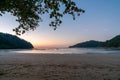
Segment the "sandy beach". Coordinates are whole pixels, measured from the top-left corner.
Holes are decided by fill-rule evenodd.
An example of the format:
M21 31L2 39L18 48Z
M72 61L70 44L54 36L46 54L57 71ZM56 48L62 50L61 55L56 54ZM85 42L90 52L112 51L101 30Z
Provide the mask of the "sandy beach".
M120 55L118 54L9 54L5 55L0 55L0 80L120 80Z

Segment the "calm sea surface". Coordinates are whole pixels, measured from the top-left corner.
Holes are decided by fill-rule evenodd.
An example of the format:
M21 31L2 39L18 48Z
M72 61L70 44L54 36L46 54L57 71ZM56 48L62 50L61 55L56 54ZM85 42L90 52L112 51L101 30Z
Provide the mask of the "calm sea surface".
M30 49L32 50L27 49L21 50L23 49L0 49L0 54L14 54L15 52L15 54L19 53L23 54L21 53L30 53L45 54L120 54L120 50L106 49L92 48L64 48L60 49L56 48L57 49Z

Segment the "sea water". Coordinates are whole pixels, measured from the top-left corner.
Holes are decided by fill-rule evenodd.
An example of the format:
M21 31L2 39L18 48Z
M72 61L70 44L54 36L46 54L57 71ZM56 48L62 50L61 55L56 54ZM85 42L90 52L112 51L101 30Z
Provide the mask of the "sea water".
M33 54L31 53L38 54L120 54L120 50L111 49L99 48L55 48L53 49L0 49L0 54L12 54L15 53L13 54L20 53L22 54L23 53Z

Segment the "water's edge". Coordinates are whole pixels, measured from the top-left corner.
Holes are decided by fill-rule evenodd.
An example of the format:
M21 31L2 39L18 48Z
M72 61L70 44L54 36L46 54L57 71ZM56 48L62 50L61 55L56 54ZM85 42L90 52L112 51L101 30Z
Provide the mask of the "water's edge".
M52 49L0 49L0 54L4 54L17 53L30 53L45 54L120 54L120 50L113 49L99 48L64 48L58 49L60 48L56 48Z

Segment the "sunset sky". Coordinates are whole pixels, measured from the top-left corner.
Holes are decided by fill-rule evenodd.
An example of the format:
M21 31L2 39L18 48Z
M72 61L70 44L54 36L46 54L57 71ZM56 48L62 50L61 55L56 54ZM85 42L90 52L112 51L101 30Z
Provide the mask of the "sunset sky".
M50 19L49 18L47 15L42 15L43 22L39 23L41 25L34 31L30 31L20 36L19 37L24 39L30 42L37 48L43 48L62 47L67 47L74 44L85 41L91 40L95 40L104 41L113 37L120 34L120 0L74 0L80 8L84 9L86 12L81 15L81 16L76 18L76 20L73 20L71 15L65 15L62 20L63 20L63 23L58 27L56 31L54 31L52 27L49 26ZM0 32L14 34L16 33L11 30L18 26L18 24L19 23L15 22L15 17L14 17L9 14L7 14L0 17Z

